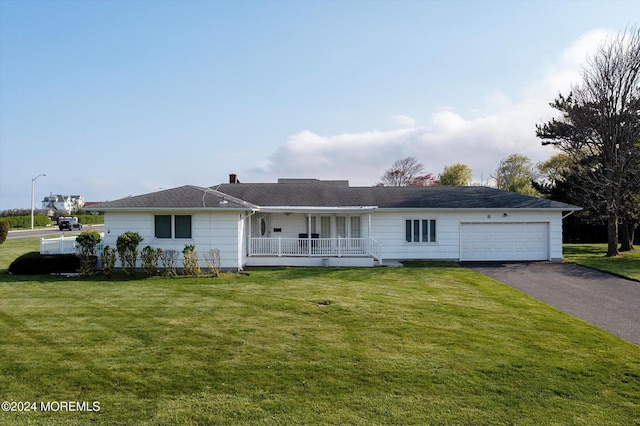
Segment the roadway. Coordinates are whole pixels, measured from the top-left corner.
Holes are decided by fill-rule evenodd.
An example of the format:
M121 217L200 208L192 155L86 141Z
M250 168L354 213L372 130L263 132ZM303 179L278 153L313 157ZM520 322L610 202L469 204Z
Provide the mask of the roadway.
M94 225L84 225L82 230L66 231L60 231L57 226L48 228L37 228L33 230L10 230L6 239L33 238L31 237L46 238L53 238L63 236L69 236L78 235L83 231L90 230L94 230L98 232L104 232L104 224L98 224Z

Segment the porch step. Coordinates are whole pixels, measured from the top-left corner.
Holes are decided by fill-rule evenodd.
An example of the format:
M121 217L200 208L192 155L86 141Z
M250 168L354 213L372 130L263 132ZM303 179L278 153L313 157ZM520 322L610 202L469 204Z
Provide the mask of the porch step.
M389 260L385 260L381 263L376 261L374 264L375 267L386 267L399 268L404 267L402 263L398 261Z
M246 259L245 266L289 266L312 267L374 267L374 259L370 257L331 257L327 258L319 257L291 256L290 257L284 256L280 257L272 256L251 256Z

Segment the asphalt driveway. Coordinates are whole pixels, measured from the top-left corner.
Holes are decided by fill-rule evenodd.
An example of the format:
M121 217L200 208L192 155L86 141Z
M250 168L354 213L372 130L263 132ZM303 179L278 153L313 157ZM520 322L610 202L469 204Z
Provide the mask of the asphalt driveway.
M573 264L542 262L530 263L502 263L464 264L468 267L523 292L560 310L570 314L624 339L640 345L640 282L624 279Z

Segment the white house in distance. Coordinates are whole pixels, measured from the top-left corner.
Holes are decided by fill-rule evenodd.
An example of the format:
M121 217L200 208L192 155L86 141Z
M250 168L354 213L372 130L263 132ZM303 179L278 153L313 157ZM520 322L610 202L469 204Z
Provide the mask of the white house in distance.
M562 218L581 207L484 187L350 187L348 181L329 181L314 179L281 179L276 183L239 183L235 175L230 175L230 182L207 188L189 185L99 204L91 208L105 213L105 244L114 247L118 236L127 231L138 232L143 238L142 246L182 251L186 244L195 245L200 256L212 249L220 250L222 268L240 270L246 266L372 266L394 260L420 259L462 261L560 261L562 257Z
M83 207L85 203L84 197L81 195L63 195L50 193L50 195L45 197L42 202L42 210L49 210L49 216L53 216L56 212L65 213L72 213Z

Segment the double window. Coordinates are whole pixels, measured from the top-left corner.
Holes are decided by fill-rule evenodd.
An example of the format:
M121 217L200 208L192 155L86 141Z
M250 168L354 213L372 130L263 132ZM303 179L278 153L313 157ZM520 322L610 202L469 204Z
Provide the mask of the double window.
M432 243L436 242L436 220L432 219L407 219L405 222L405 240L409 243Z
M174 238L187 239L192 238L192 219L191 215L155 215L155 238L160 238L167 239Z

